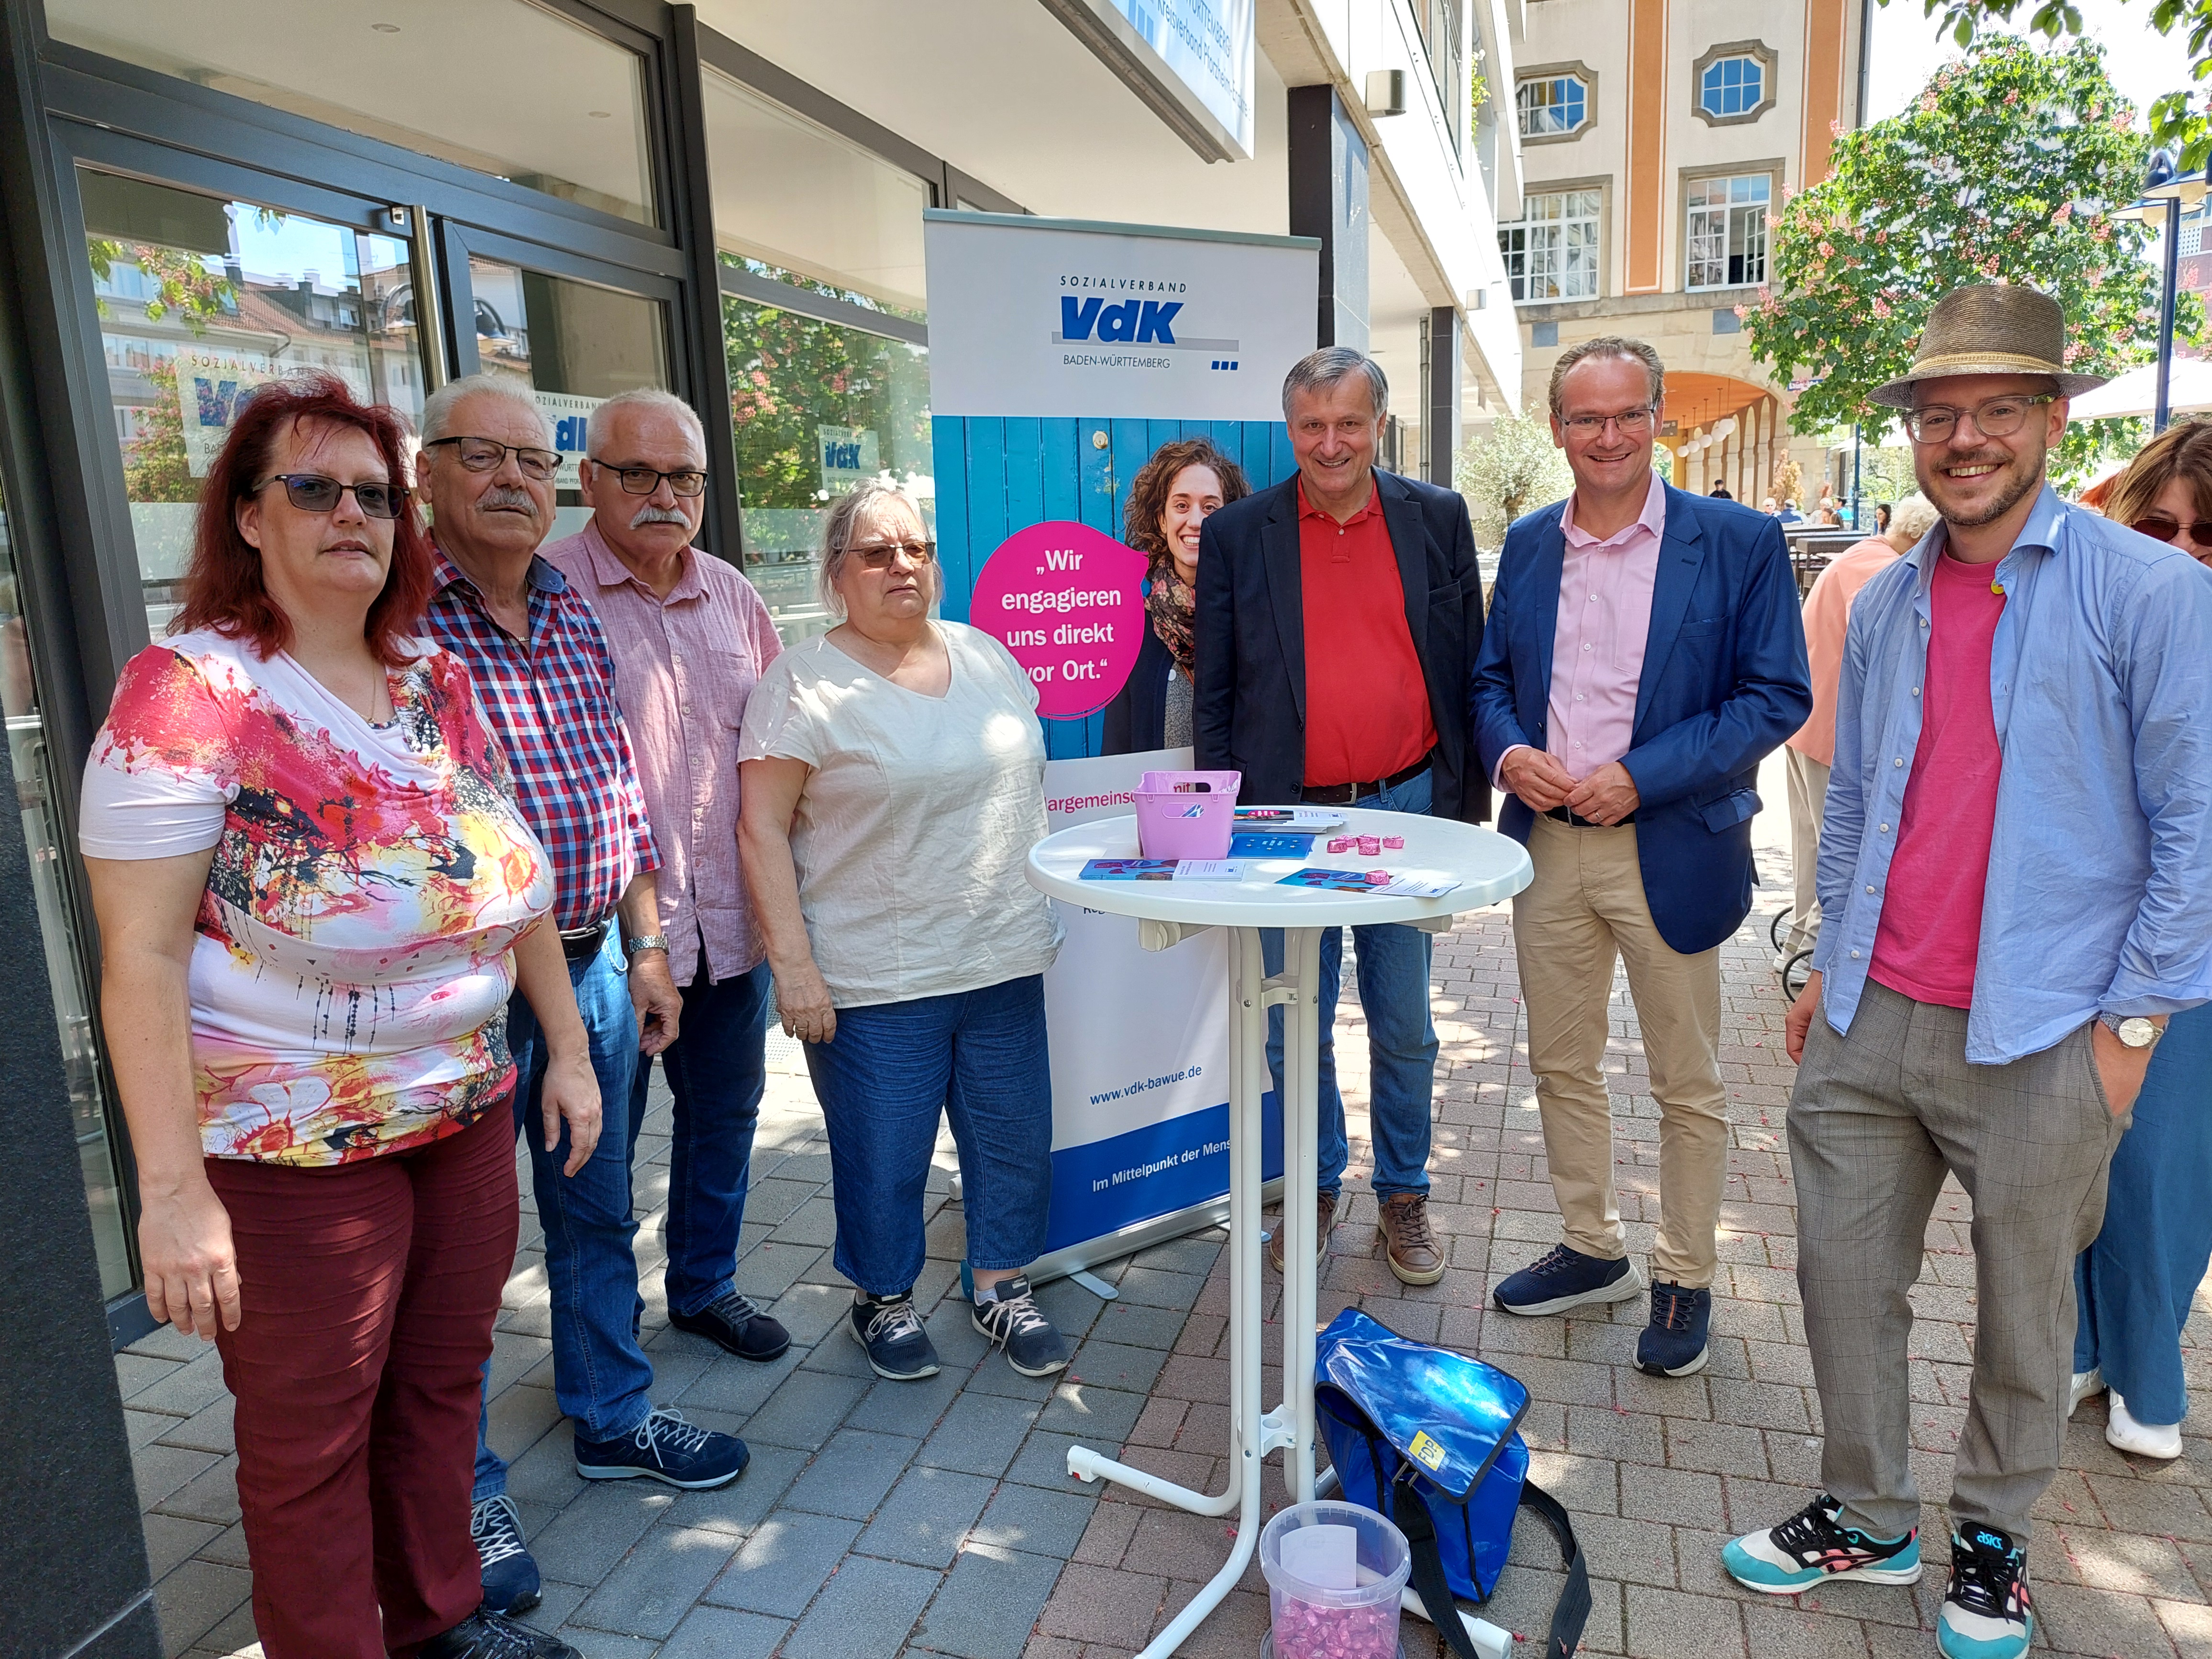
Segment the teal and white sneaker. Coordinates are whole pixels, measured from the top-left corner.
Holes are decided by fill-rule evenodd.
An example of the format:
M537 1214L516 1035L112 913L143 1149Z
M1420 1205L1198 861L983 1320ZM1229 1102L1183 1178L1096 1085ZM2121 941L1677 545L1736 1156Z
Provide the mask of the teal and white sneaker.
M1915 1584L1923 1574L1916 1529L1893 1540L1881 1540L1841 1525L1842 1503L1824 1492L1800 1511L1777 1527L1747 1534L1723 1546L1723 1564L1729 1574L1747 1589L1770 1595L1794 1596L1831 1579L1852 1579L1899 1586Z
M1938 1650L1947 1659L2018 1659L2028 1651L2033 1639L2033 1620L2025 1548L2001 1529L1978 1524L1952 1533L1953 1559L1949 1582L1938 1618Z

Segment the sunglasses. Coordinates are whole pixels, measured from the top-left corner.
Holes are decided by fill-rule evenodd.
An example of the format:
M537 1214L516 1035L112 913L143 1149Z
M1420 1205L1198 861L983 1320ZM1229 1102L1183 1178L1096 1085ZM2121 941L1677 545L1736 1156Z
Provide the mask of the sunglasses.
M852 546L847 550L866 568L877 571L887 570L896 557L902 554L916 567L927 566L935 559L933 543L924 541L893 541L889 543Z
M2129 526L2132 530L2162 542L2171 544L2185 532L2191 542L2198 547L2212 547L2212 520L2199 520L2185 525L2161 514L2135 520Z
M367 517L388 520L398 518L406 495L403 487L386 482L365 482L348 485L325 476L310 473L272 475L255 489L256 495L273 483L283 483L291 505L303 512L322 514L335 511L345 492L350 490L362 513Z

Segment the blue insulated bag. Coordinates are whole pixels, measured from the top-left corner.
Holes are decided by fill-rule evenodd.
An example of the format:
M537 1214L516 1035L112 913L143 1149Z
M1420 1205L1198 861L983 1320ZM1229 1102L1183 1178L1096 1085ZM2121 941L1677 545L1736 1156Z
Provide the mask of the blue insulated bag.
M1586 1566L1565 1507L1527 1479L1528 1452L1516 1427L1529 1401L1520 1382L1480 1360L1401 1337L1356 1309L1346 1309L1317 1338L1316 1389L1316 1416L1345 1498L1389 1516L1407 1536L1412 1550L1411 1584L1447 1645L1460 1659L1478 1659L1455 1607L1455 1596L1480 1604L1489 1598L1508 1559L1515 1515L1524 1507L1545 1521L1558 1541L1566 1577L1540 1659L1570 1659L1579 1644L1592 1605Z

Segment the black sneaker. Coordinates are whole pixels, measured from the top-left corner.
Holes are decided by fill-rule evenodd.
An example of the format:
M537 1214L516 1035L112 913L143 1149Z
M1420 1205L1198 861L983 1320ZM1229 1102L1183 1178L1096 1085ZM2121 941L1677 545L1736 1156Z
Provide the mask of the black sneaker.
M765 1363L781 1357L791 1345L787 1330L776 1320L762 1310L748 1297L732 1289L726 1289L704 1309L688 1316L670 1310L670 1323L678 1329L708 1337L728 1352L747 1360Z
M1011 1366L1024 1376L1039 1378L1062 1370L1071 1361L1065 1339L1036 1306L1025 1274L1016 1274L977 1294L970 1318L975 1328L1003 1351Z
M574 1461L578 1475L587 1480L616 1480L646 1476L688 1491L719 1487L738 1478L750 1461L745 1443L737 1437L690 1424L673 1409L653 1409L632 1434L606 1441L592 1441L578 1433L574 1440Z
M939 1369L939 1358L908 1292L881 1298L858 1294L851 1310L848 1329L865 1350L872 1370L887 1380L919 1380L936 1374Z
M1523 1316L1558 1314L1581 1305L1630 1299L1641 1293L1644 1283L1628 1259L1606 1259L1589 1255L1560 1243L1528 1267L1508 1276L1493 1289L1492 1301L1502 1310Z
M471 1531L478 1554L484 1607L494 1613L518 1615L535 1608L541 1600L540 1572L524 1540L519 1511L512 1498L501 1493L472 1504Z
M1937 1623L1938 1650L1947 1659L2018 1659L2028 1651L2033 1641L2033 1623L2026 1552L2002 1529L1975 1524L1953 1531L1951 1573Z
M1636 1362L1638 1369L1650 1375L1679 1378L1703 1370L1708 1362L1711 1297L1709 1290L1654 1280L1650 1319L1637 1344Z
M419 1659L584 1659L578 1650L554 1636L532 1629L489 1609L482 1607L459 1625L425 1643L418 1650Z

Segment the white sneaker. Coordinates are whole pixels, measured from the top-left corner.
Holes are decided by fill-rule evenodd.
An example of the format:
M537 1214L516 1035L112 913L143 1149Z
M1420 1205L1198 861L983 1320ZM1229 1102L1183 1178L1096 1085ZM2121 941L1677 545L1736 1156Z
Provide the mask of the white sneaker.
M2087 1372L2072 1373L2067 1415L2069 1419L2085 1399L2105 1390L2106 1386L2101 1373L2101 1367L2097 1367Z
M2147 1425L2137 1422L2127 1411L2123 1398L2116 1390L2109 1395L2109 1413L2106 1436L2109 1444L2123 1451L2160 1461L2172 1461L2182 1455L2183 1442L2179 1425Z

